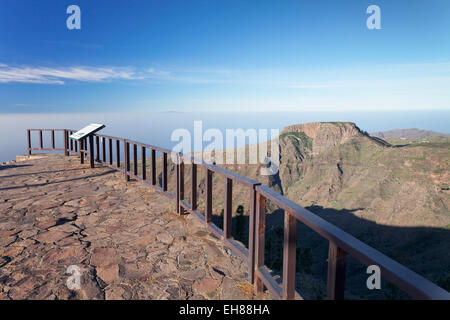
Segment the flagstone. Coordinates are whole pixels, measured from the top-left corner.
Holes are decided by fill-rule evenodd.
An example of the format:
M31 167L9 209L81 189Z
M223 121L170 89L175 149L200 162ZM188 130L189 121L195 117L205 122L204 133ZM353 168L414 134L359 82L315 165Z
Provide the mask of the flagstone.
M95 169L90 169L88 164L81 165L78 157L54 155L26 161L33 166L10 168L0 171L0 187L27 185L27 188L8 189L0 194L0 267L0 299L216 299L224 297L251 299L255 297L248 289L246 263L239 258L226 253L222 242L209 234L203 225L189 215L176 215L174 201L160 192L133 181L125 183L121 172L116 172L97 163ZM69 266L78 267L81 277L81 289L70 290L65 284L71 275L67 272Z
M165 244L170 245L172 243L174 238L173 237L170 233L166 232L161 232L163 233L159 233L156 237L157 240Z
M202 279L204 276L205 278L206 273L204 269L196 268L198 269L188 270L190 271L181 272L181 274L180 276L185 279L190 280L192 281Z
M13 236L14 237L8 237L0 238L0 246L5 247L6 247L12 243L16 241L17 238Z
M115 265L112 265L104 267L97 267L96 270L97 274L105 283L109 284L117 280L119 280L119 267L116 263Z
M203 279L195 282L193 286L193 288L196 293L210 297L214 295L218 289L221 282L220 280L209 278L205 278Z
M71 235L65 232L59 231L54 230L56 231L48 231L42 232L37 235L33 238L36 238L34 239L42 243L47 243L56 242L68 236Z
M92 255L91 254L90 264L96 266L105 266L113 264L119 262L120 260L116 254L114 248L94 248Z

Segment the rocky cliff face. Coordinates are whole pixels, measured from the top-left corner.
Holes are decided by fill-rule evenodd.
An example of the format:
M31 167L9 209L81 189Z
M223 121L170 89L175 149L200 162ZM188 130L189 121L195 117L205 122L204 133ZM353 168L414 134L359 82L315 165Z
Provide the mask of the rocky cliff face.
M441 188L444 184L450 156L446 143L410 145L401 147L394 147L379 139L375 139L365 134L354 123L310 123L285 127L280 137L280 181L286 196L305 205L319 205L336 208L362 208L366 211L376 212L375 219L380 223L403 225L414 225L423 224L425 220L430 225L441 225L445 222L449 223L449 194ZM412 210L418 214L405 219L403 212ZM438 215L430 210L431 206L438 212L446 212L446 215ZM293 138L302 134L306 136L302 139ZM408 203L417 203L414 207ZM421 204L416 202L422 199Z
M339 145L346 143L355 137L362 137L363 135L359 128L354 123L348 122L315 122L313 123L299 124L288 126L283 129L281 134L296 133L303 133L311 139L312 139L312 146L313 154L319 154Z
M437 138L423 143L408 141L399 145L391 145L385 141L368 135L360 130L354 123L308 123L285 127L280 136L280 159L279 184L285 196L305 207L403 264L450 290L450 256L446 254L450 236L450 167L450 139ZM301 240L304 246L312 248L314 252L320 251L320 241L306 230L302 230L308 235ZM320 274L320 264L316 261L313 268ZM325 245L322 249L323 258L327 258ZM350 277L349 281L359 282L358 277Z
M351 157L351 162L362 158L362 153L383 149L385 145L365 134L353 123L347 122L318 122L312 123L292 125L284 128L280 136L280 179L282 188L291 199L298 200L299 188L306 186L307 190L303 190L302 198L310 199L311 203L331 201L343 188L344 169L348 164L346 158ZM308 180L316 180L307 183Z

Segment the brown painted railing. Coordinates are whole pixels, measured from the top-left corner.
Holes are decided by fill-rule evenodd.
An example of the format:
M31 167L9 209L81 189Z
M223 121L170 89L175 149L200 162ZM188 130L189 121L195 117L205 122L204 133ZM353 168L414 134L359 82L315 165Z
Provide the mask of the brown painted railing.
M89 157L91 167L98 162L123 172L127 182L132 177L162 191L166 195L176 200L176 211L181 214L187 212L192 214L206 224L207 229L222 240L234 253L248 262L249 281L254 284L255 292L261 292L266 287L274 299L293 299L301 296L295 291L296 261L296 240L297 222L303 223L329 242L327 288L327 299L344 299L346 256L350 255L365 265L378 265L382 276L415 299L427 299L450 300L450 293L335 226L299 205L255 181L219 167L181 154L175 154L170 150L126 139L96 134L79 142L68 139L75 130L65 129L27 129L29 155L34 150L64 151L65 155L78 154L83 164L85 157ZM284 209L284 237L282 279L281 284L273 278L270 271L265 265L264 261L266 200ZM234 183L243 184L250 192L250 208L249 241L248 249L232 237L232 189ZM212 222L212 203L213 173L222 176L225 180L223 230ZM205 210L204 215L197 210L197 175L198 165L205 171ZM167 191L167 155L174 155L178 160L176 164L176 194ZM189 202L185 201L184 185L184 168L186 163L191 164L191 193ZM162 154L162 178L159 184L156 180L156 151ZM43 131L51 131L51 148L45 148L43 142ZM32 148L31 136L32 131L39 131L39 148ZM57 148L55 144L55 132L63 132L63 148ZM147 176L146 151L150 150L150 180ZM141 175L138 175L138 146L141 150ZM133 169L130 168L130 144L133 150ZM124 167L121 166L120 155L121 146L124 154ZM116 146L114 160L113 144Z

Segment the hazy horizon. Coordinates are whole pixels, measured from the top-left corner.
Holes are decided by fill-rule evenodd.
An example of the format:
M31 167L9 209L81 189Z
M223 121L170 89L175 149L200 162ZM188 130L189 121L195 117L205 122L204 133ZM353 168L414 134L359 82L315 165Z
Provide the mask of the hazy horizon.
M167 148L171 148L177 143L170 140L171 132L178 128L185 128L192 133L194 121L199 120L203 121L204 130L215 127L225 133L225 129L281 129L285 126L300 123L323 121L344 121L353 122L362 130L370 132L415 128L449 134L450 110L416 111L401 112L397 111L384 112L286 112L282 113L272 112L248 113L242 112L238 114L214 112L163 112L97 113L84 113L72 114L68 113L14 114L0 114L0 161L3 162L15 159L15 155L26 154L26 128L50 128L59 129L64 128L79 129L89 123L102 123L107 126L100 133L130 139Z

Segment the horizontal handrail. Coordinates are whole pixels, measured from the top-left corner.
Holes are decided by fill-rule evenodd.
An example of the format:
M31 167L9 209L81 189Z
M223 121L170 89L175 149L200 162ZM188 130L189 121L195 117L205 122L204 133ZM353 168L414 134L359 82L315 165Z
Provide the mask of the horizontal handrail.
M69 129L26 129L29 131L64 131Z
M125 180L129 181L131 177L161 191L166 195L176 200L176 211L181 214L185 212L192 214L206 224L206 228L212 233L223 240L224 244L248 263L249 281L254 284L256 292L262 291L265 286L274 298L293 299L298 295L295 291L296 228L299 221L329 241L327 299L340 299L344 298L346 255L350 255L363 264L379 266L383 276L415 299L441 299L450 300L450 293L435 284L371 247L346 232L292 201L256 181L227 170L214 164L197 159L191 155L185 155L163 148L127 139L99 134L94 134L79 141L69 139L69 134L76 132L71 129L27 129L28 145L28 154L33 150L64 151L65 155L78 154L82 164L85 157L89 156L91 168L95 161L124 172ZM265 218L266 199L275 204L285 211L284 227L283 280L281 284L275 281L264 262ZM242 184L250 190L250 207L249 240L248 250L231 236L232 203L232 193L233 181ZM224 226L223 230L212 222L212 174L217 174L225 178L224 211ZM197 166L205 169L205 214L197 212ZM176 158L176 193L168 192L168 174L167 155ZM191 188L190 203L184 199L184 164L191 165ZM162 154L161 182L156 182L156 150ZM42 131L51 131L52 148L44 147ZM63 132L64 148L57 148L55 142L55 132ZM39 148L31 146L31 134L34 130L39 132ZM147 177L146 150L150 150L150 178ZM141 175L138 174L138 147L141 147ZM131 158L130 145L132 146L133 168L130 167ZM121 147L123 152L123 165L121 161ZM112 150L115 144L115 156Z
M413 297L419 299L450 299L449 293L445 290L373 248L364 243L346 232L292 201L286 198L265 186L256 186L257 192L290 213L299 221L306 225L326 239L334 243L340 248L365 265L378 265L380 268L385 278L395 284Z

